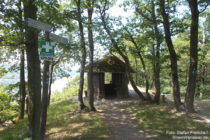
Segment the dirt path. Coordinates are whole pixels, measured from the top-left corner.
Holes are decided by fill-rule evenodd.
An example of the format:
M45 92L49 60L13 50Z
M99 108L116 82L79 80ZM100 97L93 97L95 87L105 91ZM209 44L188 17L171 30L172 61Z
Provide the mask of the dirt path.
M208 126L210 126L210 102L209 100L207 101L195 101L195 108L198 113L196 114L194 115L196 115L198 119L195 121L200 122Z
M201 100L196 100L194 103L195 111L196 109L197 113L188 114L188 117L189 115L192 119L193 120L197 122L203 123L205 125L210 126L210 100L205 100L207 101ZM172 95L166 95L166 97L167 101L172 102L173 102L173 98ZM182 102L184 102L184 99L182 99Z
M195 101L195 106L196 110L199 110L200 114L201 114L209 118L210 120L210 101L209 100L207 101Z
M96 105L100 112L104 115L108 125L113 133L110 137L110 140L152 140L147 134L142 131L139 131L139 129L136 122L135 123L134 119L130 113L124 109L123 105L129 101L108 100L103 100L105 101L96 104Z

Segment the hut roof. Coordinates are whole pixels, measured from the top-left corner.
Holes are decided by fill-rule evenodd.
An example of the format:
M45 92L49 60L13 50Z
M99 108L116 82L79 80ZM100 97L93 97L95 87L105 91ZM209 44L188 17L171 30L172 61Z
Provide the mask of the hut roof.
M126 67L126 66L125 62L124 62L117 57L113 55L109 55L105 56L101 59L97 60L94 62L93 63L93 72L104 72L119 73L125 73ZM135 71L131 68L129 68L129 72L134 73ZM87 65L86 67L86 71L87 69L89 65Z

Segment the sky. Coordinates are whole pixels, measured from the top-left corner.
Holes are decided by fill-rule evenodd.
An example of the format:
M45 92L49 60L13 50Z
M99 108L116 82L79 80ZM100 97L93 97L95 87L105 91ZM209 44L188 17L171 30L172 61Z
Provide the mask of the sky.
M78 69L79 71L79 66L77 63L74 67L73 65L71 69L70 76L68 78L66 77L58 79L53 83L52 84L51 88L52 87L51 91L52 89L52 93L58 92L62 92L63 88L65 88L68 82L72 80L74 78L79 75Z

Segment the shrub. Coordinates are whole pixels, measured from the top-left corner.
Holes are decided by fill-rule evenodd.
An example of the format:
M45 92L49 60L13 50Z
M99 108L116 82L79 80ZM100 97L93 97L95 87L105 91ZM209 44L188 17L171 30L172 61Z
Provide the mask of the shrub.
M6 121L14 119L17 116L18 112L18 104L15 102L13 102L12 97L12 95L7 94L3 92L3 87L0 87L0 123L2 123Z

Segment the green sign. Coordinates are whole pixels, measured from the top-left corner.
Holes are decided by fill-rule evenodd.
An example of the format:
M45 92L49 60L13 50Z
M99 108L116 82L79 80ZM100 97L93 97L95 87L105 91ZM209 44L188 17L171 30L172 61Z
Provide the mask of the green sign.
M53 61L54 55L54 51L55 43L53 42L40 41L40 57L41 59L49 61Z

